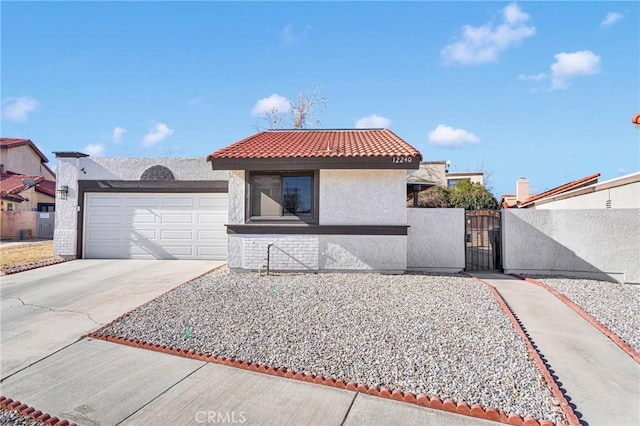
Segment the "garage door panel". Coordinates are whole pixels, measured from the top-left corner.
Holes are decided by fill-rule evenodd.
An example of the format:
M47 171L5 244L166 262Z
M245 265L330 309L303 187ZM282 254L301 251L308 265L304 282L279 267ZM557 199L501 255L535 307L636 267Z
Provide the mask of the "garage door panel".
M226 211L228 207L228 198L216 197L198 197L198 207L218 207Z
M219 258L227 258L227 250L226 246L224 247L217 247L205 246L203 247L199 247L197 252L198 256L208 258L206 257Z
M120 241L120 232L116 229L105 229L103 230L88 230L86 237L88 241Z
M122 198L118 196L101 196L103 197L91 198L88 201L88 207L121 207L122 202Z
M213 214L197 214L196 221L197 224L209 224L226 223L227 215Z
M96 213L87 215L87 225L119 225L121 219L119 215L109 214L94 214Z
M125 197L124 205L127 207L158 207L158 201L156 198L136 196Z
M194 207L196 201L191 197L162 197L161 200L161 207Z
M158 216L152 213L134 212L136 213L124 214L125 221L124 219L124 224L130 225L147 224L153 224L158 223Z
M193 240L193 231L188 229L182 230L170 230L162 229L161 232L161 238L164 240Z
M180 224L191 225L193 222L193 214L183 213L179 214L173 213L162 213L160 217L161 224Z
M158 193L123 194L87 193L85 202L84 256L88 258L181 259L204 259L227 260L227 238L225 224L227 220L228 198L227 194L166 194Z
M208 240L219 240L226 245L226 232L219 230L197 230L197 238L199 241Z
M157 233L155 229L138 229L134 230L127 230L128 238L132 240L155 240L157 237Z

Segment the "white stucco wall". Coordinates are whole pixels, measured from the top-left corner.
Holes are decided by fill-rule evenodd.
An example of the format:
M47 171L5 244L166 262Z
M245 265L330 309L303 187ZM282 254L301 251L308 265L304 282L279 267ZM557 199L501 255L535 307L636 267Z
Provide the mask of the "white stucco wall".
M407 208L407 214L409 226L407 240L407 268L411 271L458 272L465 269L465 209L441 209Z
M233 270L264 270L266 266L267 248L271 243L269 266L272 271L374 271L390 273L400 273L406 271L406 236L354 235L268 235L230 235L228 266Z
M245 193L246 189L245 176L246 171L240 170L234 170L229 172L229 179L228 183L229 193L229 211L228 224L243 224L245 221Z
M634 183L580 195L574 197L557 200L546 203L536 204L535 209L602 209L607 208L607 201L610 200L610 208L619 209L640 209L640 182L634 182Z
M82 158L57 158L57 189L66 184L69 189L67 200L56 199L56 219L54 235L54 253L63 256L75 256L76 252L77 226L78 215L77 208L82 202L78 197L78 180L139 180L144 171L155 165L159 165L169 168L172 172L176 180L228 180L228 171L213 171L210 164L203 158L149 158L127 157L120 158L110 157L84 157Z
M321 170L319 185L319 225L406 225L406 170Z
M620 282L640 284L640 209L613 209L559 210L509 209L503 211L503 265L507 273L533 273L571 275L598 278L610 277Z
M320 271L375 271L398 273L406 270L407 255L406 236L391 235L265 235L235 234L229 236L229 253L228 264L231 269L243 270L256 270L266 265L267 246L272 243L270 267L274 270L289 271L307 270ZM407 225L405 201L406 195L405 170L319 170L319 225ZM245 222L246 183L244 171L231 171L229 177L229 193L230 201L229 224L241 224Z

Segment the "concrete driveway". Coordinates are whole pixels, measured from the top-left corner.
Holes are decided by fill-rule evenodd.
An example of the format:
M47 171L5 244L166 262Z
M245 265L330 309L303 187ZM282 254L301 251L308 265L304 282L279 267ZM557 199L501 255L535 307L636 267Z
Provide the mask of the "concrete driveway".
M3 379L75 342L83 336L153 298L224 263L224 262L184 260L77 260L2 277L0 288L1 311L0 326L2 341L0 352L1 367L0 372Z

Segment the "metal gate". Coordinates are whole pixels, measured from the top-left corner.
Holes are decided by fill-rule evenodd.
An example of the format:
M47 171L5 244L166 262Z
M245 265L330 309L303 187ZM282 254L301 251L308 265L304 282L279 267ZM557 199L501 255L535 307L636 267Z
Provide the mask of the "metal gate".
M496 210L475 210L473 211L466 211L465 220L466 249L465 252L465 271L481 271L502 270L501 247L501 224L500 211Z
M36 238L43 239L53 239L54 235L55 219L55 212L37 212L36 227Z

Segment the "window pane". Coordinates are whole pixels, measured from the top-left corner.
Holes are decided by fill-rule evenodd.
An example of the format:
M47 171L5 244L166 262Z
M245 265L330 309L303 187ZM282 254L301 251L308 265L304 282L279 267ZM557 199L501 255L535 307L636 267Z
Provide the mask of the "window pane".
M252 216L281 216L281 177L277 175L256 175L253 177L252 190Z
M312 208L312 199L313 189L312 176L307 175L305 176L282 176L283 194L283 215L307 216L311 216Z

